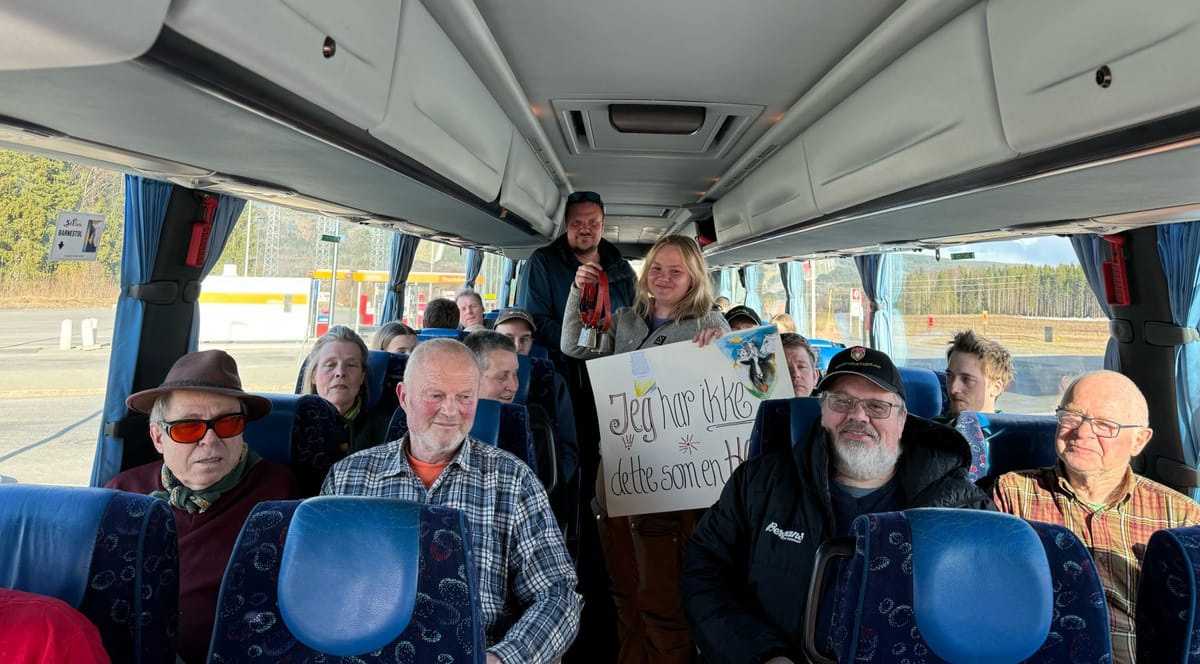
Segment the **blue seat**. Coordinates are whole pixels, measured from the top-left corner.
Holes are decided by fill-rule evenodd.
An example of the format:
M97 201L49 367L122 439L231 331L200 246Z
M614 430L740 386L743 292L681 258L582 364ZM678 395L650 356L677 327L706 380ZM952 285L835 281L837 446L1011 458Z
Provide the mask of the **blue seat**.
M1055 446L1057 422L1053 416L1029 415L1005 413L979 413L964 410L959 416L956 428L971 443L973 452L986 455L982 477L987 482L1007 472L1052 466L1058 461Z
M941 387L935 374L932 370L919 367L900 367L899 371L905 388L907 408L909 412L924 418L930 418L938 416L942 412L943 404Z
M267 501L256 506L245 522L223 578L209 659L213 663L272 661L310 662L347 661L370 663L483 661L484 649L478 585L471 559L470 535L465 517L458 509L380 498L324 496L301 501Z
M822 339L808 338L811 347L817 352L818 368L822 374L827 370L829 362L837 353L845 349L845 345L843 344Z
M338 449L339 434L335 407L316 395L259 394L272 402L272 410L266 417L247 423L244 438L247 444L266 460L289 465L296 476L300 495L307 497L319 493L320 486L332 465L346 455Z
M537 473L537 461L527 412L524 406L483 399L479 399L475 417L470 434L484 443L498 447L516 456ZM405 412L398 408L395 412L389 426L388 440L393 441L408 433L407 417Z
M757 412L747 449L747 460L763 454L791 447L796 442L806 439L811 428L820 420L820 400L816 397L794 397L762 401Z
M422 341L438 338L444 338L461 339L463 336L462 331L454 328L424 328L418 334L418 343Z
M99 488L76 488L29 485L0 485L0 587L57 597L78 610L98 628L105 649L113 662L174 663L177 648L179 568L175 519L166 502L149 496Z
M1200 525L1156 531L1150 538L1143 559L1136 607L1137 661L1167 664L1200 664L1200 540Z
M529 356L538 359L550 359L550 355L548 349L541 345L535 343L531 345Z
M942 508L926 508L861 516L852 524L850 537L831 539L820 547L808 599L805 651L813 662L892 662L910 658L932 664L946 662L1017 663L1064 662L1098 664L1112 661L1108 617L1102 584L1089 552L1069 530L1060 526L1029 522L1002 513ZM823 599L832 619L822 626L817 616Z

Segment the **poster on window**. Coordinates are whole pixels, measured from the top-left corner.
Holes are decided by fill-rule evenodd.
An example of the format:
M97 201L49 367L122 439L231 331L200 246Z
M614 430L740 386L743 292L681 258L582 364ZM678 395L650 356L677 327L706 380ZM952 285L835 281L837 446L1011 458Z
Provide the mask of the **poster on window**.
M596 400L603 460L602 471L609 515L618 516L706 507L715 502L732 471L744 460L758 406L764 400L794 396L776 326L765 326L729 333L702 348L688 341L590 360L587 364Z
M103 215L71 211L61 211L58 215L51 241L49 260L72 261L97 261L98 248L104 225Z

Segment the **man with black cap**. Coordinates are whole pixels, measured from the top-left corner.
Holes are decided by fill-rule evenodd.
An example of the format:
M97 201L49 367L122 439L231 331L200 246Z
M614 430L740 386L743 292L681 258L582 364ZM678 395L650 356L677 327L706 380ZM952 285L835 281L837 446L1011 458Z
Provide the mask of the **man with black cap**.
M951 507L995 509L986 494L966 478L971 456L967 442L951 429L906 413L904 384L891 359L882 352L858 346L837 353L820 385L821 417L808 436L791 447L748 460L734 471L719 499L698 524L686 550L682 589L685 609L702 652L719 662L804 662L801 652L805 610L797 595L807 590L816 549L827 538L848 534L851 523L858 515L920 507Z
M743 305L739 305L731 308L724 315L726 320L729 325L731 330L735 331L757 327L763 324L757 312L749 306Z
M297 497L293 475L287 467L263 460L245 444L242 436L246 422L262 418L272 410L270 400L243 392L236 361L222 350L210 350L186 354L176 361L160 387L134 393L125 402L133 411L148 414L151 440L163 459L125 471L110 481L106 487L159 497L170 503L177 523L180 578L179 587L179 656L187 663L206 661L222 575L246 517L257 503L268 500L287 500Z

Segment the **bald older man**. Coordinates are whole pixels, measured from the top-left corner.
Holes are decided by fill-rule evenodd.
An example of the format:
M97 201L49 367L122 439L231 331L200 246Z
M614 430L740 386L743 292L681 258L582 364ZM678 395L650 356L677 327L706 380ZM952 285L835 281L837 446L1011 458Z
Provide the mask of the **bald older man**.
M1059 461L1054 467L1008 473L998 478L993 495L998 509L1026 519L1059 524L1071 529L1091 551L1106 590L1112 634L1114 663L1134 662L1136 650L1134 617L1142 555L1153 531L1200 523L1200 505L1174 490L1132 473L1129 461L1144 449L1152 437L1145 398L1129 378L1110 370L1082 375L1068 387L1056 412L1058 423L1056 445Z
M472 559L479 582L483 625L487 647L486 664L549 663L561 657L578 632L581 601L575 590L577 578L540 481L528 467L512 455L469 436L478 402L482 364L469 348L456 340L441 338L421 342L409 357L402 382L397 387L398 403L407 415L408 433L400 439L353 454L333 466L322 488L322 494L376 496L451 507L462 510L471 526Z

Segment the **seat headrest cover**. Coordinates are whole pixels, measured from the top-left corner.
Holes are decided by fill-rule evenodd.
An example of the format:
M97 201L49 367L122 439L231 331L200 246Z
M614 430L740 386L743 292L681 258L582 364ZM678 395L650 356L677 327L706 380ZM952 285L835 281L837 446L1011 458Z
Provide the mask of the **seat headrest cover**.
M519 385L518 390L514 397L513 403L520 404L527 404L530 387L532 368L532 364L531 356L525 355L518 355L518 375Z
M100 522L112 498L117 492L111 489L17 485L0 486L0 566L0 587L56 597L75 608L79 607L89 583L89 572Z
M1037 651L1047 639L1053 618L1054 598L1049 562L1040 538L1025 521L1010 515L985 511L940 508L925 508L905 511L912 535L913 611L917 627L934 654L947 661L992 664L1023 661Z
M365 382L367 389L367 397L365 406L370 409L380 402L387 376L391 354L381 350L369 350L368 355Z
M451 338L458 339L460 336L460 330L451 328L423 328L418 334L418 340L426 340L436 338Z
M322 398L314 395L257 394L270 400L272 405L271 411L263 418L247 423L244 438L245 442L265 460L283 464L290 464L291 459L292 437L296 414L303 399Z
M989 442L989 474L998 475L1010 471L1045 467L1053 465L1057 462L1055 439L1057 432L1057 420L1052 416L1028 415L1004 413L989 413L981 423Z
M392 499L337 496L324 496L305 500L295 511L284 543L278 582L278 599L281 619L296 638L306 646L321 652L347 658L381 649L402 634L410 622L415 604L419 569L420 505Z
M471 436L492 446L497 446L499 438L501 402L487 399L478 399L473 425L470 432Z
M819 397L794 397L789 400L791 415L791 440L793 446L807 440L814 426L819 425L821 418L821 409Z
M943 405L942 400L941 387L936 375L932 370L919 367L900 367L899 371L904 384L907 397L907 409L915 415L926 418L935 417L941 413Z

